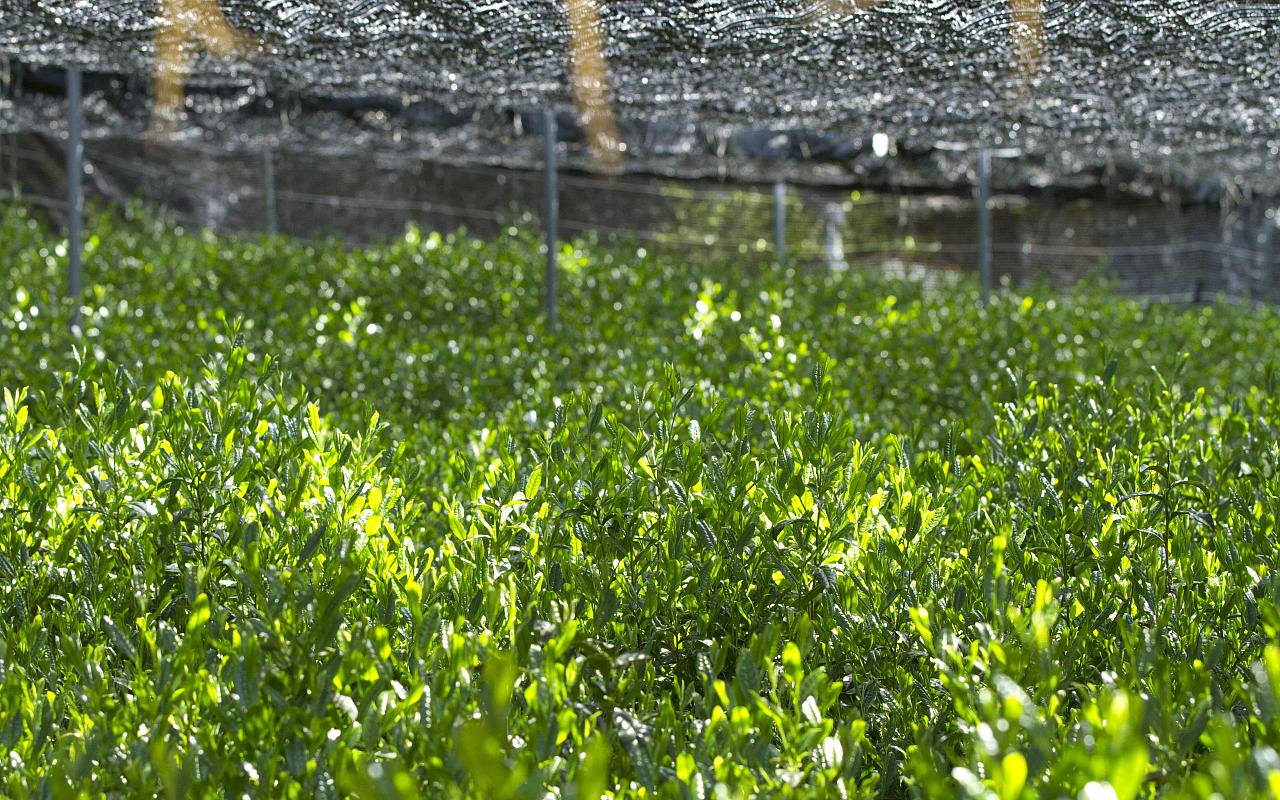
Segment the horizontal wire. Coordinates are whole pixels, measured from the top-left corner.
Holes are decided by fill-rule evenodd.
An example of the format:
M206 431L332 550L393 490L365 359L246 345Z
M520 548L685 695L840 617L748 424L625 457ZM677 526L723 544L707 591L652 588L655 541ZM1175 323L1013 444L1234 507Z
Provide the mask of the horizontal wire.
M1066 245L1031 242L992 242L991 253L1000 256L1075 258L1130 258L1199 254L1234 257L1247 261L1258 261L1267 256L1267 251L1201 239L1146 245ZM562 185L610 192L649 196L672 202L710 200L762 205L772 202L772 195L764 191L740 193L726 197L734 189L685 185L671 187L625 184L611 178L595 178L584 175L561 175ZM710 239L652 230L636 229L590 221L567 219L560 222L565 231L602 234L663 244L741 250L745 244L750 252L759 252L758 241L770 239L765 232L718 231ZM276 198L311 205L425 212L500 223L511 219L511 213L422 201L398 201L279 189ZM925 247L907 248L900 240L858 245L844 252L849 259L891 255L902 257L956 257L976 254L980 249L975 242L941 242ZM111 166L138 176L203 192L208 186L164 168L105 153L91 153L86 160ZM456 172L502 176L508 180L538 181L539 170L517 171L496 167L450 165ZM0 199L22 200L52 208L65 209L66 202L38 195L3 193ZM0 153L15 158L46 159L57 154L10 146L0 149ZM895 199L874 196L852 202L853 207L885 206L900 213L904 211ZM823 246L816 241L793 245L793 253L823 254ZM265 195L261 188L249 184L241 194ZM820 223L810 223L808 235L819 235ZM1138 267L1127 262L1123 268L1132 275ZM1164 266L1153 266L1150 272L1165 271ZM1097 227L1097 231L1108 232L1116 229ZM787 233L797 233L794 226ZM200 148L180 147L176 150Z
M28 203L59 210L64 210L68 207L66 201L39 195L28 194L23 192L0 191L0 200L7 201Z
M331 195L282 190L276 192L276 197L312 205L351 206L373 210L392 210L423 211L478 218L499 222L505 219L506 215L500 212L424 202L411 202L342 197Z

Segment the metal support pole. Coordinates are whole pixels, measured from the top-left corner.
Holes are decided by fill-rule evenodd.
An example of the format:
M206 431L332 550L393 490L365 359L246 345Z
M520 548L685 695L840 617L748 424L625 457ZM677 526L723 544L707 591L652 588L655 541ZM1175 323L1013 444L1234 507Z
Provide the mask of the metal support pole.
M979 151L977 168L978 178L978 210L979 268L983 306L989 305L992 285L991 263L990 174L990 152L984 148Z
M0 84L0 104L1 106L11 92L12 76L11 61L4 58L2 68L0 68L0 73L3 77L3 81ZM6 134L0 133L0 173L6 173L10 171L6 167L5 161L6 149ZM10 173L10 182L12 188L13 177Z
M548 321L552 330L556 327L558 319L557 296L558 270L558 220L557 125L555 111L547 108L544 112L545 142L545 210L544 219L546 243L545 302Z
M17 139L6 134L0 134L0 168L8 174L10 200L17 196L16 176L16 159ZM16 104L15 76L13 66L13 61L5 58L3 68L4 81L0 95L0 103L7 99L11 102ZM13 154L6 153L6 141L11 139L12 143ZM5 155L9 156L6 163Z
M1280 282L1276 273L1275 240L1276 242L1275 231L1278 221L1274 209L1269 209L1264 213L1262 223L1263 229L1260 246L1260 255L1262 260L1260 272L1262 280L1270 282L1273 288L1270 294L1274 297L1279 289L1275 288Z
M68 141L66 151L67 195L67 209L68 297L73 301L69 327L74 332L78 332L81 324L80 302L82 291L82 233L83 199L82 183L83 169L82 108L82 75L79 67L69 67L66 71L66 96L68 107Z
M1219 292L1224 288L1229 293L1237 296L1247 294L1249 290L1248 259L1244 254L1248 245L1242 246L1245 242L1249 225L1249 205L1251 198L1248 192L1241 193L1237 191L1224 194L1222 210L1223 242L1223 273L1226 279L1226 287L1219 287Z
M278 231L273 149L269 145L262 151L262 171L264 206L266 228L269 233L275 235Z
M832 271L842 271L848 268L845 258L843 239L843 235L846 218L845 208L841 202L829 201L824 205L823 218L825 233L825 255L828 266Z
M10 135L11 149L10 157L11 161L10 175L11 183L11 192L15 197L19 194L20 188L18 180L19 162L19 156L17 149L20 145L19 135L15 133ZM23 95L24 69L22 62L9 61L12 66L10 89L11 101L16 105Z
M773 190L774 234L775 254L778 262L784 264L787 260L786 231L787 211L787 199L788 191L786 181L779 180L774 183Z

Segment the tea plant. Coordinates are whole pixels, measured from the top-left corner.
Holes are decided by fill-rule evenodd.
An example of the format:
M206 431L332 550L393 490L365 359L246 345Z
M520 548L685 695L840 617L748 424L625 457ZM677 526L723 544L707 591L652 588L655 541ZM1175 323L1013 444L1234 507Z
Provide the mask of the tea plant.
M985 311L965 280L935 288L869 274L685 264L583 241L564 252L563 324L553 334L540 323L537 246L520 232L492 242L417 233L376 248L181 233L135 211L94 224L82 338L65 332L56 239L19 207L0 220L0 383L0 794L15 797L863 797L1088 798L1280 796L1280 584L1276 579L1280 404L1270 348L1280 322L1269 309L1152 307L1093 288L1069 297L1003 294Z

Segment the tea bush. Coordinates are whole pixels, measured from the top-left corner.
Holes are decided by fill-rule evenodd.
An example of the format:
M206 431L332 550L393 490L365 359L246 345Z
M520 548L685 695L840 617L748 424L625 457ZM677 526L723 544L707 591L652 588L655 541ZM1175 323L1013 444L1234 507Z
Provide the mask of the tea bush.
M1069 297L1003 292L987 310L964 279L932 286L870 274L686 263L587 242L565 248L561 326L551 332L539 318L540 262L534 241L518 231L492 242L417 233L376 248L180 232L135 210L92 225L83 336L67 334L58 240L19 207L0 220L0 386L0 794L16 797L974 797L1280 797L1280 582L1276 578L1280 405L1273 352L1280 320L1270 309L1146 305L1095 286Z

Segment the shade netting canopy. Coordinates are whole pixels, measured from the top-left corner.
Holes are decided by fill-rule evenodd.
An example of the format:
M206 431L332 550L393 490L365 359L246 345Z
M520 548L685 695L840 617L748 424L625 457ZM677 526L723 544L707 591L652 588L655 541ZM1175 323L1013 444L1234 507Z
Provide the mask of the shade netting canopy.
M411 127L411 110L426 103L489 109L555 107L585 120L584 129L613 125L622 162L658 158L660 141L646 142L651 131L682 126L775 132L767 144L785 154L787 136L855 135L869 142L877 135L905 151L1001 148L1070 174L1111 164L1194 179L1231 177L1272 192L1280 181L1280 2L1271 0L386 0L4 0L0 21L0 47L9 57L35 66L73 65L156 83L181 79L185 116L233 139L248 109L268 97L319 97L382 110L360 131L391 132L386 113ZM339 146L351 131L338 126L331 137Z

